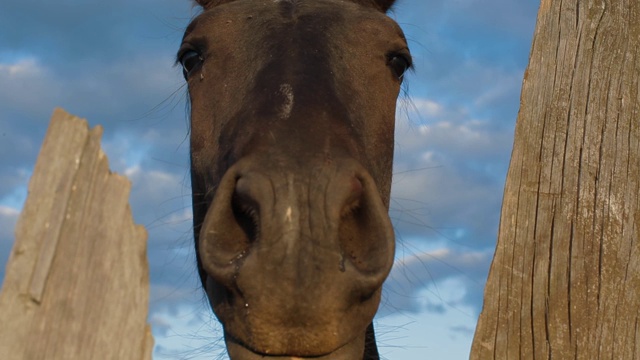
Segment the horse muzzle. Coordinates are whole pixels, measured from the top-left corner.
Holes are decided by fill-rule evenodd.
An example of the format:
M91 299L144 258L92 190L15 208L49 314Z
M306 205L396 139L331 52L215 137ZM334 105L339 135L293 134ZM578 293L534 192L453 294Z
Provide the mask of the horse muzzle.
M239 160L223 176L205 218L199 237L199 256L207 277L206 290L214 312L224 326L230 358L251 360L253 355L289 359L325 356L329 359L356 359L353 349L363 354L365 329L370 323L379 305L382 284L391 269L394 256L394 234L387 212L374 181L367 171L355 160L347 159L285 166L256 156Z

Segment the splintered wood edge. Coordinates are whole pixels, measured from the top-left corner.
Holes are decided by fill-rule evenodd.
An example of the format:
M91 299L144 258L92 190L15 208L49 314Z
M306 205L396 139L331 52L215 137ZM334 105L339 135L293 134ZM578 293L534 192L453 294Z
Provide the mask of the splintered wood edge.
M0 295L0 322L18 327L11 330L0 331L4 338L0 340L0 353L10 349L12 353L20 352L20 348L29 348L29 325L33 316L48 316L37 312L38 305L47 295L47 291L55 291L55 289L47 289L47 282L60 240L60 232L66 218L68 201L75 190L76 177L81 161L87 150L95 152L96 161L105 161L107 171L100 176L106 176L118 182L128 197L131 182L125 177L108 171L108 160L100 147L100 139L103 131L101 126L97 126L90 130L87 121L58 108L55 109L28 187L28 196L16 226L16 239L7 264L7 269ZM143 227L134 223L127 200L125 200L127 222L136 229L131 240L139 244L146 250L147 231ZM141 339L139 354L144 358L150 358L153 347L153 339L150 326L146 323ZM145 319L148 311L149 281L149 269L145 251L141 259L142 276L146 281L147 288L143 292L144 299Z

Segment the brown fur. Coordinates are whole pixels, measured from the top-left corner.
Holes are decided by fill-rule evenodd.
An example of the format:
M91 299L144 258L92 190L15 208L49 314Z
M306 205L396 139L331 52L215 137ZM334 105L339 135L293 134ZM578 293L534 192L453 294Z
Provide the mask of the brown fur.
M233 360L260 358L264 355L329 359L378 359L371 322L379 304L382 284L393 263L394 238L387 212L391 182L395 104L401 82L389 64L395 55L409 56L406 42L398 25L383 14L394 1L353 0L197 1L207 9L188 26L178 57L184 60L189 54L197 65L188 75L191 110L191 156L195 238L199 273L213 309L224 328L228 350Z
M352 0L352 2L361 4L367 6L373 7L383 12L387 12L391 8L395 1L396 0ZM236 0L196 0L198 4L207 9L226 3L231 2ZM297 1L295 0L289 0L292 1Z

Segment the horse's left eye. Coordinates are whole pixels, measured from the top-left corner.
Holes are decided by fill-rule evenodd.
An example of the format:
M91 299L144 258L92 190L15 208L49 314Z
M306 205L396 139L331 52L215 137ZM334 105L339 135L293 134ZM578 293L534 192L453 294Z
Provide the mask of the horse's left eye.
M182 54L179 59L181 65L183 69L183 74L186 80L191 75L193 71L197 69L201 65L203 60L202 55L195 51L189 50Z
M402 78L409 68L411 68L411 61L409 57L399 54L390 56L388 64L391 68L394 74L398 79L402 79Z

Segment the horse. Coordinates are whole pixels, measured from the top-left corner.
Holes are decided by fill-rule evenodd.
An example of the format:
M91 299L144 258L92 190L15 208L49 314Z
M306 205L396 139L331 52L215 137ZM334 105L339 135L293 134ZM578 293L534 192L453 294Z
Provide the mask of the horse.
M394 232L388 214L392 169L396 104L405 72L412 67L411 55L402 28L386 14L396 0L196 0L203 11L188 24L176 57L187 83L190 112L190 159L194 234L198 273L212 309L223 328L225 343L230 359L379 359L372 322L380 302L382 285L393 265L395 246Z

